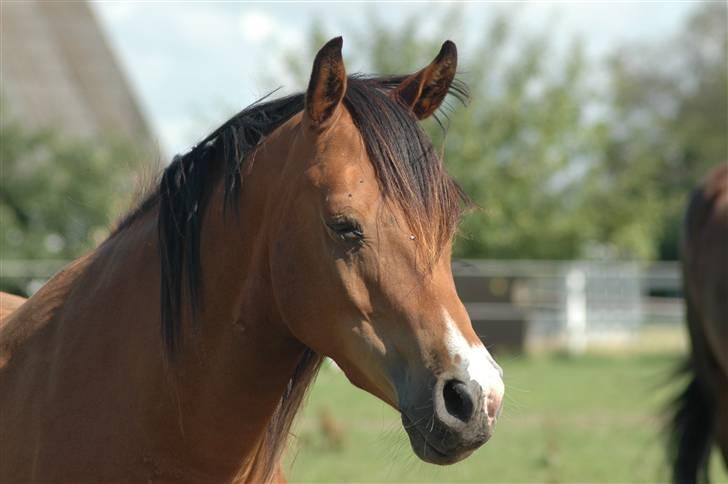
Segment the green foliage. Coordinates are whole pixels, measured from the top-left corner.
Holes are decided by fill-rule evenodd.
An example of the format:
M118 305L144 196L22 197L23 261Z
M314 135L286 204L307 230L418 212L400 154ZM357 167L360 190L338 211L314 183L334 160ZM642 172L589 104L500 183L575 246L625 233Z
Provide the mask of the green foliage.
M0 124L0 221L0 258L7 260L55 259L68 260L76 258L97 245L108 235L111 222L123 212L135 188L135 181L130 174L139 169L132 165L132 150L120 143L100 143L96 145L90 142L69 141L49 132L27 132L14 123L5 121ZM27 279L4 277L0 282L0 289L20 293L27 293Z
M506 10L485 23L475 44L460 42L460 77L470 85L473 103L466 109L451 113L445 145L447 167L479 207L465 217L455 251L456 256L496 258L622 258L648 260L657 257L660 247L669 244L664 235L673 233L684 204L685 195L708 167L726 157L725 9L717 4L700 5L682 33L659 49L649 46L628 47L614 54L607 69L586 58L577 39L559 49L547 31L526 33L513 24ZM411 17L396 31L372 14L368 26L347 43L355 49L354 55L346 54L349 65L365 66L374 73L412 72L426 65L436 53L441 41L465 30L460 9L453 8L434 31L422 35L423 18ZM290 72L305 86L308 72L299 59L291 59ZM310 48L313 53L327 36L318 23L312 30ZM597 82L596 73L607 74L610 82L605 86ZM667 70L664 60L669 52L677 67ZM440 138L435 122L426 123L434 138ZM674 252L662 250L663 255L675 258Z
M472 81L474 102L468 110L453 116L446 143L447 163L451 172L480 208L465 218L456 254L467 257L526 258L571 258L580 256L581 243L590 237L581 224L575 198L579 191L576 164L589 162L599 141L598 134L584 119L584 109L589 93L584 86L585 60L577 45L571 46L563 71L553 71L549 58L554 55L546 38L536 35L517 42L504 20L499 19L490 26L491 33L476 58L489 58L489 63L470 62L463 67ZM507 42L516 47L517 53L507 60L501 54Z
M649 254L671 259L676 259L681 220L688 193L713 166L728 161L728 8L720 2L700 4L680 32L666 42L621 49L610 58L614 122L607 154L598 174L602 180L600 194L594 204L610 203L606 200L609 192L620 194L623 199L615 202L624 211L640 206L655 214L651 219L654 235ZM641 221L634 219L633 226Z

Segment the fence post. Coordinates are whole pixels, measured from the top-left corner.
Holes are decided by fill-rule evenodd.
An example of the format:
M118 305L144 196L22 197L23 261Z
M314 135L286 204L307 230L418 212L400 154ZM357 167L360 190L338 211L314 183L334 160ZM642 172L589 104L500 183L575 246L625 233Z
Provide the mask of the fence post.
M566 277L566 338L567 352L572 355L580 355L585 352L587 344L586 326L587 322L586 291L585 292L586 280L586 275L584 269L578 266L573 266L569 268Z

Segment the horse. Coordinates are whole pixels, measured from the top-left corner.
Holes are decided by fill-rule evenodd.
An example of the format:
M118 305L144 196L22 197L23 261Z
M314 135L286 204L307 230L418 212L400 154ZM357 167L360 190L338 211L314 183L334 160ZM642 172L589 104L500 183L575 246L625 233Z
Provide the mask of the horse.
M0 481L149 481L270 482L283 479L280 463L292 423L324 357L332 358L352 383L398 411L414 453L425 462L443 465L459 462L491 438L501 410L504 388L502 371L474 331L454 285L450 262L453 237L468 198L445 170L443 161L418 122L435 114L448 92L464 100L468 89L456 79L457 49L449 40L429 65L411 75L380 77L347 75L342 55L342 38L326 43L315 56L307 91L276 99L264 98L241 111L164 169L157 186L95 250L66 266L8 318L0 331Z
M670 427L669 454L673 464L672 476L674 483L692 483L708 479L709 459L714 443L720 447L726 467L728 468L728 162L712 170L704 181L691 195L684 220L682 250L682 268L688 330L691 347L689 358L682 371L690 376L689 382L673 403L675 408Z
M2 325L3 321L7 318L27 300L25 298L4 292L0 292L0 325Z

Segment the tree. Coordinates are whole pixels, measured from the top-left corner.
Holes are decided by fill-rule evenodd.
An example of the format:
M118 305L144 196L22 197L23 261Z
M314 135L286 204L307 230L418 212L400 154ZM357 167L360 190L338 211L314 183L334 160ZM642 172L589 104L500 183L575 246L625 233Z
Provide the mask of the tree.
M5 260L74 259L97 245L108 236L110 224L126 208L137 183L132 175L138 167L132 162L134 151L124 144L107 140L96 145L89 142L66 140L50 132L27 132L11 121L3 120L0 127L0 257ZM29 278L11 278L1 273L0 289L27 295Z
M605 204L609 191L622 195L622 200L614 202L623 205L626 211L635 205L633 198L640 197L653 215L647 217L656 234L648 255L666 259L677 259L680 228L688 193L708 171L711 166L728 161L728 8L722 2L699 4L680 32L663 43L627 46L614 53L610 59L613 127L608 145L608 155L597 175L603 180L601 195L594 200L595 205Z

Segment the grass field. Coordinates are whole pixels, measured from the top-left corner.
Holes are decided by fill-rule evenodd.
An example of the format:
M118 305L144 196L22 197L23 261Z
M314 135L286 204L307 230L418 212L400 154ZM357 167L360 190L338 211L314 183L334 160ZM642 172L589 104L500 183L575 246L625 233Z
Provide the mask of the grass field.
M287 475L291 482L661 482L668 478L660 433L662 406L674 389L664 387L677 360L676 355L654 354L637 356L589 356L577 359L549 356L526 358L501 356L498 361L504 366L507 396L504 411L493 439L465 461L446 468L421 463L413 454L396 412L369 395L353 387L337 369L327 366L323 368L295 431L297 439L293 440L287 456ZM711 471L713 482L728 482L728 476L715 452Z

